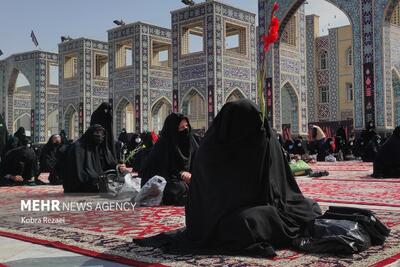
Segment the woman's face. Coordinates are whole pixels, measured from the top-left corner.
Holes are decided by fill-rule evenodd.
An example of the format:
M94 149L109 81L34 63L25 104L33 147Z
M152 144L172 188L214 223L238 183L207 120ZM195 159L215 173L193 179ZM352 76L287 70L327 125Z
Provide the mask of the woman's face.
M185 130L189 128L189 125L187 120L185 119L183 119L179 124L178 128L178 132L184 131Z
M105 137L105 131L102 129L96 129L93 134L93 139L96 144L100 144L104 141Z
M60 144L61 142L61 136L60 135L57 135L53 136L52 140L53 144Z

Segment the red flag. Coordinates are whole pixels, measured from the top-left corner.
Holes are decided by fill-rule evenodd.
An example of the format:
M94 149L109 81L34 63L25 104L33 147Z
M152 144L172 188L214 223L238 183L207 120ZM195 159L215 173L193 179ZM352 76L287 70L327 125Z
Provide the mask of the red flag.
M262 37L264 44L264 51L266 52L270 51L269 50L270 45L276 42L279 38L279 20L274 14L279 8L279 7L278 3L275 2L273 6L272 14L271 15L271 19L268 31L268 35L263 35Z

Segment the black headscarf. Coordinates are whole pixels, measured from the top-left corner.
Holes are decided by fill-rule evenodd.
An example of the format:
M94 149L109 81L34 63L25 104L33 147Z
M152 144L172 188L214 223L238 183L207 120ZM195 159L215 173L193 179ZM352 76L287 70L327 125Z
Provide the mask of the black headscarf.
M24 141L27 137L26 138L26 133L24 127L19 127L17 131L14 133L14 137L18 138L18 146L21 146Z
M61 143L64 145L68 144L68 141L65 130L63 128L60 132L60 134L59 134L61 138Z
M301 138L296 138L294 142L294 145L293 154L302 155L304 155L306 152L306 145Z
M141 171L144 167L146 162L153 147L153 143L152 136L151 132L143 132L140 136L141 140L141 144L145 146L145 147L138 152L135 156L132 161L132 166L135 171L141 172Z
M375 133L375 134L369 141L366 145L364 149L364 152L362 158L364 162L374 162L381 145L382 145L381 141L381 136Z
M123 142L121 143L127 144L128 142L128 132L127 134L126 129L122 129L121 133L119 134L118 141Z
M325 144L325 152L329 154L333 154L335 151L335 142L333 138L330 137L326 139Z
M107 133L107 138L105 143L104 141L103 149L107 150L107 154L111 154L112 155L108 155L114 157L114 161L116 157L115 144L113 130L113 114L112 107L110 103L104 102L92 113L91 118L90 125L94 125L97 124L103 126Z
M40 167L39 172L51 172L54 168L55 167L57 158L56 157L57 151L61 144L55 144L52 139L56 136L60 136L56 134L54 134L49 138L47 143L46 143L42 149L40 156Z
M374 164L374 169L373 176L379 178L400 178L400 152L399 154L400 148L400 126L395 128L395 129L392 135L380 148L375 159Z
M76 192L97 192L97 179L100 174L109 169L114 169L116 164L115 161L109 159L104 153L102 146L106 139L107 133L101 125L96 124L89 127L82 137L72 144L67 150L65 156L63 156L64 163L59 174L63 182L64 191L65 193ZM104 140L100 145L96 140L95 131L101 130L104 134Z
M292 240L300 236L305 225L316 217L320 212L318 204L304 197L295 180L284 156L276 135L271 129L267 121L262 124L260 111L250 100L239 100L225 104L208 130L200 147L197 152L193 167L192 181L190 185L186 216L187 236L193 244L199 247L219 248L236 251L246 251L270 256L275 254L272 247L290 246Z
M178 113L170 113L165 120L160 136L157 142L154 146L144 167L140 175L142 178L142 185L155 175L163 176L168 181L170 179L179 179L178 174L183 168L182 164L177 156L177 148L179 147L184 154L189 155L190 166L193 162L193 159L199 145L199 141L193 133L192 133L189 119L182 114ZM189 127L186 138L180 138L180 134L178 132L179 123L186 118Z
M340 138L345 141L346 140L347 140L346 132L343 126L341 126L337 129L336 134L336 136L342 137Z
M11 150L20 146L20 144L18 143L20 143L18 138L12 135L9 135L8 139L4 153L4 154Z
M343 152L345 148L346 144L345 138L344 140L341 136L336 136L335 139L336 150L335 151L337 154L340 150L341 151Z
M285 141L284 146L285 150L290 154L294 154L294 144L293 140L289 139Z
M21 175L25 181L29 180L37 174L37 158L35 153L32 148L28 147L29 140L25 138L22 142L22 145L9 151L6 153L4 161L2 165L2 176L9 174L12 175Z

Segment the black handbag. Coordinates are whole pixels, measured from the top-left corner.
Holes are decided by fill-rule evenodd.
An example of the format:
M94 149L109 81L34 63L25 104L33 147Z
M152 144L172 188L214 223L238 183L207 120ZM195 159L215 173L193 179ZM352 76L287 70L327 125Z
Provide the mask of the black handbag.
M369 234L371 238L372 245L382 245L390 233L390 229L377 218L373 212L367 209L356 208L352 207L348 207L330 206L328 211L326 211L324 215L319 218L328 219L336 219L349 220L357 222L361 224Z
M108 170L100 175L99 174L98 181L98 188L100 193L110 194L111 195L116 196L124 184L124 179L118 175L118 172L114 169L110 169L112 170Z

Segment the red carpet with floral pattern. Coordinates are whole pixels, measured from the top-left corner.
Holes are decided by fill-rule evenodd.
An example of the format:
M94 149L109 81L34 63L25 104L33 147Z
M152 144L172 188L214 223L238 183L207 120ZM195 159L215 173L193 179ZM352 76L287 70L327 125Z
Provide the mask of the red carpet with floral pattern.
M366 173L354 171L344 171L350 173L345 179L332 176L317 178L306 178L298 179L299 184L305 195L321 202L324 209L329 205L354 204L361 204L375 212L378 217L392 229L391 235L383 246L372 247L364 252L350 256L341 256L314 254L305 254L289 250L280 250L277 257L271 259L248 257L213 255L180 255L166 254L157 249L139 247L131 240L150 236L167 231L181 228L184 224L184 209L179 207L136 208L130 211L98 211L90 210L79 212L67 212L49 213L47 217L65 217L65 224L27 224L17 220L22 216L36 216L34 212L21 211L20 199L64 199L61 186L5 187L0 188L1 200L0 235L72 251L82 254L135 266L386 266L400 260L400 184L393 180L377 180L370 178L362 178ZM338 168L350 163L325 163L317 165L323 167ZM357 162L352 164L371 170L372 166Z
M308 179L298 179L297 181L303 193L307 196L321 202L342 203L352 204L373 205L379 206L400 207L400 183L384 182L381 180L375 181L371 179L366 181L336 180Z

